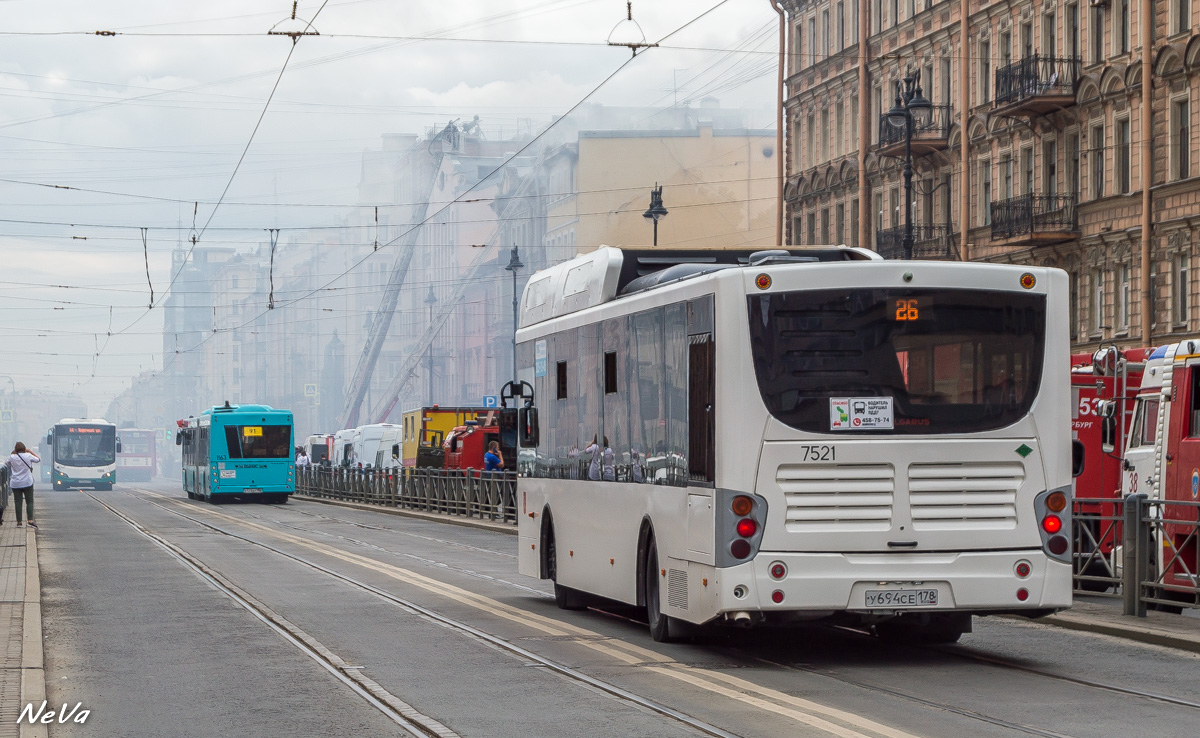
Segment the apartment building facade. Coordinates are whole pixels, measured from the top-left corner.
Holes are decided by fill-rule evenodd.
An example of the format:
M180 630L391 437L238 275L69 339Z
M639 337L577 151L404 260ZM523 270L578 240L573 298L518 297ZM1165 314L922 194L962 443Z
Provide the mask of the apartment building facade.
M839 242L875 248L888 257L900 257L906 216L903 177L905 127L888 122L900 80L916 79L933 109L912 131L914 257L992 261L1057 266L1071 274L1071 336L1078 350L1089 350L1107 341L1138 345L1165 342L1200 329L1194 261L1200 218L1200 151L1196 143L1195 112L1200 85L1200 3L1193 0L959 0L783 0L790 28L787 79L787 235L791 242Z

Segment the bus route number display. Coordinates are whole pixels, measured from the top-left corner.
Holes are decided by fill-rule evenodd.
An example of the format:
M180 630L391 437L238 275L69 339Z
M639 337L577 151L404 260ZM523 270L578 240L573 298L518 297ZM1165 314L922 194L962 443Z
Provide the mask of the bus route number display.
M900 322L916 321L920 319L920 311L923 306L918 298L899 298L892 301L894 320Z
M243 435L246 437L262 437L262 428L260 427L247 426L243 428Z

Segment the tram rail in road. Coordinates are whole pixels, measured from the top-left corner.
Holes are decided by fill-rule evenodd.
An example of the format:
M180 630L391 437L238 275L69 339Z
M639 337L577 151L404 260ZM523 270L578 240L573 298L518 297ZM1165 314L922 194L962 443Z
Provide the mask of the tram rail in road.
M449 585L395 565L263 525L242 515L267 523L278 524L305 535L318 534L343 543L402 558L408 554L340 534L313 530L258 514L258 509L217 510L144 489L136 489L129 497L224 536L228 536L293 561L376 596L409 612L495 646L532 665L540 666L630 704L636 704L709 735L726 736L734 735L719 727L546 658L508 640L436 612L313 561L251 537L254 531L378 572L496 616L517 620L551 640L566 640L634 666L803 722L821 731L842 736L904 736L908 734L862 717L780 693L705 667L683 664L650 650ZM733 646L719 646L744 661L813 674L860 689L1029 735L1062 736L1051 728L1024 724L935 698L910 694L892 684L872 684L872 680L839 674L836 669L815 668L786 659L762 658L750 650ZM940 647L932 650L956 657L1089 688L1191 709L1200 709L1200 702L1051 672L962 647ZM88 495L153 539L159 536L93 495ZM414 562L443 569L444 563L413 555ZM628 619L622 612L596 608L597 613L613 618ZM339 518L327 518L331 521L373 529L379 528ZM190 565L206 568L208 574L223 579L223 575L198 561ZM495 584L516 587L514 583L487 576ZM232 530L221 521L247 528L252 532ZM485 548L466 546L481 553L503 555ZM285 511L268 508L264 512L279 514ZM421 535L432 542L441 538ZM465 546L447 540L448 545ZM856 630L854 635L869 637Z
M134 490L145 496L144 502L190 522L281 556L372 594L407 611L480 640L620 700L635 704L703 733L722 738L738 738L736 734L542 656L505 639L439 613L300 556L172 508L182 508L245 527L331 557L367 568L481 611L525 626L557 639L570 639L580 646L629 666L635 666L726 698L791 719L825 733L850 738L917 738L908 732L891 727L862 716L765 687L740 678L680 663L659 653L555 619L542 616L378 560L284 532L220 511L134 486Z

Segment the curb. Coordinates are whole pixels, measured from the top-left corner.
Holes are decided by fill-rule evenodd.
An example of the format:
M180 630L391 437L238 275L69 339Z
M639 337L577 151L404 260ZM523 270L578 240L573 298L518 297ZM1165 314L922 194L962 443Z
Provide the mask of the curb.
M34 529L26 529L26 562L21 659L21 707L30 704L39 705L47 699L45 678L40 593L40 574L37 550L37 537ZM45 738L48 734L48 725L21 723L19 729L20 738Z
M1200 653L1200 639L1195 636L1173 633L1168 630L1137 625L1126 625L1087 619L1060 614L1048 616L1031 621L1017 616L1011 616L1015 619L1064 629L1105 635L1142 643L1167 647L1194 653Z
M493 531L516 536L518 532L516 524L505 524L471 518L450 516L437 513L431 513L401 508L314 497L298 494L292 494L295 499L310 502L367 511L378 512L445 524L449 524Z

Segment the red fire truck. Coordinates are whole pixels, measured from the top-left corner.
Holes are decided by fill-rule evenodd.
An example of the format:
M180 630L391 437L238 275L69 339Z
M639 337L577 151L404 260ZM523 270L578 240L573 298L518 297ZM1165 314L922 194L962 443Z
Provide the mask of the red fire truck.
M463 425L455 427L446 437L443 443L445 469L473 469L477 471L484 468L484 456L491 441L499 441L505 471L512 471L516 469L515 426L515 412L498 410L480 413L478 421L468 421Z
M1200 341L1190 340L1157 349L1151 356L1134 412L1125 453L1123 493L1140 494L1166 501L1159 509L1163 523L1156 531L1157 567L1163 587L1156 596L1191 603L1197 602L1200 567L1200 547L1197 543L1197 503L1200 499ZM1158 609L1173 609L1161 604Z
M1088 581L1089 576L1111 579L1115 571L1112 553L1121 543L1121 527L1117 503L1122 497L1123 465L1122 448L1131 422L1147 359L1153 349L1118 349L1114 346L1106 346L1092 354L1072 355L1071 378L1073 398L1073 435L1084 447L1085 461L1082 474L1074 480L1077 506L1076 574L1085 576L1080 583L1085 590L1102 591L1110 586L1107 581Z

